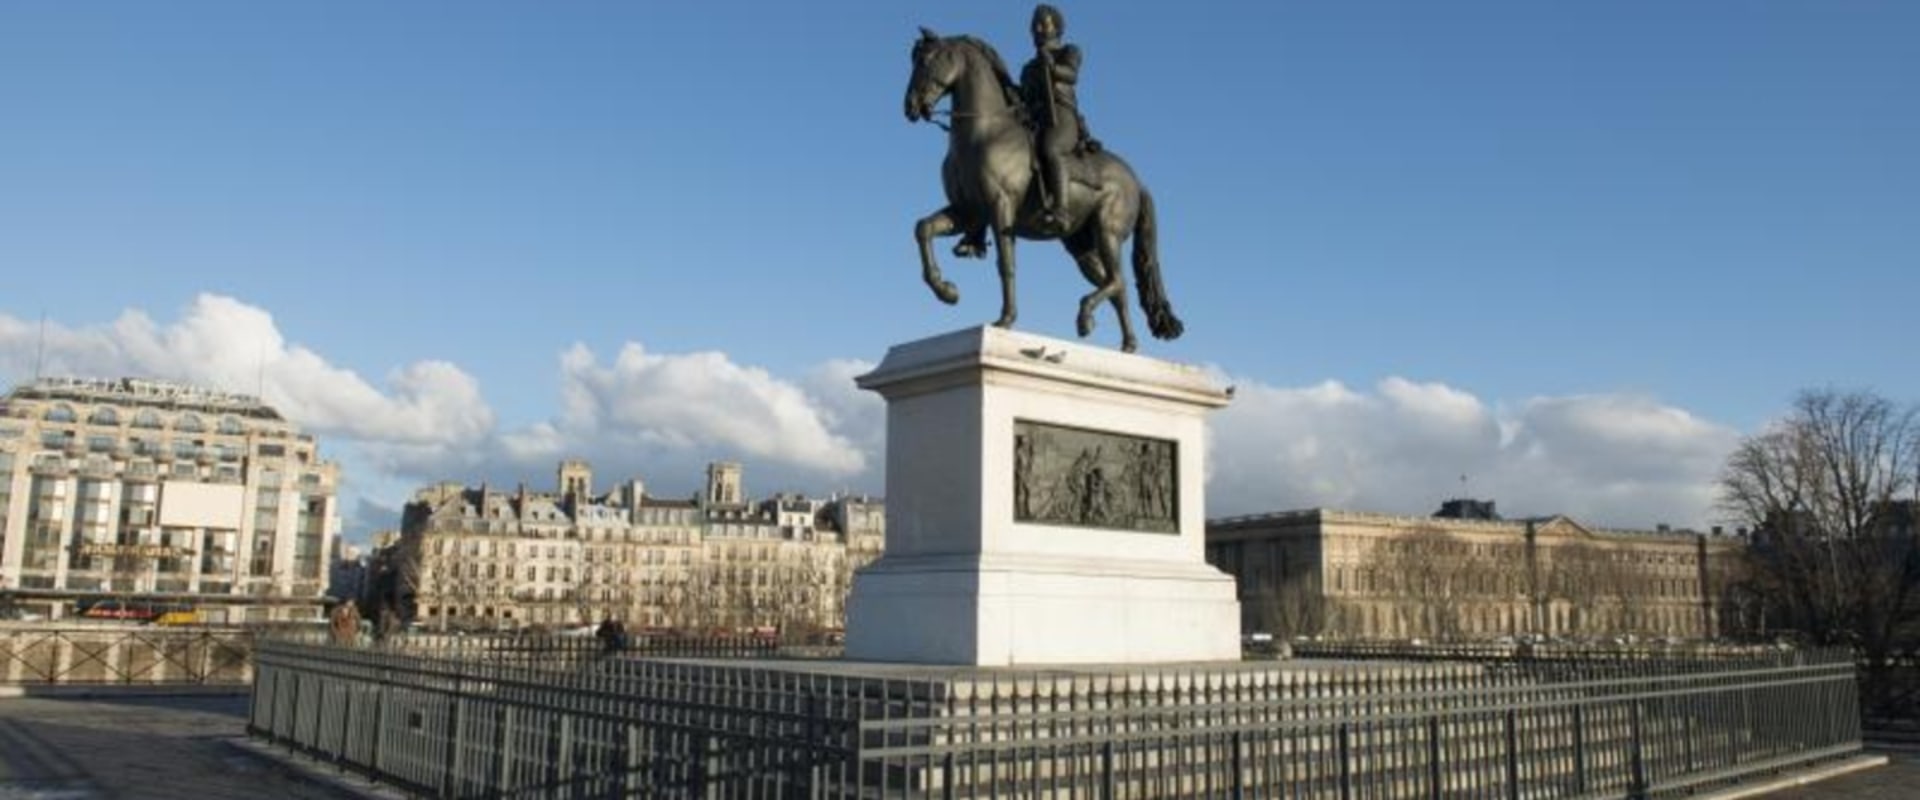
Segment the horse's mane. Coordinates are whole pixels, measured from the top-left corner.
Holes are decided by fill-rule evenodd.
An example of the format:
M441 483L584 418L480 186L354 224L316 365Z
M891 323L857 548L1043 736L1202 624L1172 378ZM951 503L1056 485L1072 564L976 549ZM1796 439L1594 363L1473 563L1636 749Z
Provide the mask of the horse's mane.
M1009 104L1017 108L1023 105L1017 83L1013 80L1007 67L998 52L989 43L970 35L957 35L949 38L958 43L970 47L978 51L991 67L998 79Z

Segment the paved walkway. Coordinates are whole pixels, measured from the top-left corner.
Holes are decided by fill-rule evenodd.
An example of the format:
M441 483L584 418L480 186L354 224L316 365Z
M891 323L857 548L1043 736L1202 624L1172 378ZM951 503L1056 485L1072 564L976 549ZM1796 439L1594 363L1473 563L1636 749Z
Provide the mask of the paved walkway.
M1920 796L1920 751L1902 750L1882 753L1890 758L1887 765L1801 787L1766 795L1767 800L1910 800Z
M261 798L293 798L297 800L340 800L359 796L310 780L299 773L236 748L231 741L244 735L248 699L243 695L196 696L59 698L31 697L0 699L0 800L72 800L205 798L209 800L257 800Z

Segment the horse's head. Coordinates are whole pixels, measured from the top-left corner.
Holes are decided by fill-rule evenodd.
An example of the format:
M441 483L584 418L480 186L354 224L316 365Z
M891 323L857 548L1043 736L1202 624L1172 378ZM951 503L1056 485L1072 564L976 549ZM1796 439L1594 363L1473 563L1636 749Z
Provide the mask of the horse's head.
M912 52L913 69L905 97L905 114L910 122L931 119L935 104L950 91L963 74L965 67L965 54L949 39L944 39L922 26L920 38L915 42Z

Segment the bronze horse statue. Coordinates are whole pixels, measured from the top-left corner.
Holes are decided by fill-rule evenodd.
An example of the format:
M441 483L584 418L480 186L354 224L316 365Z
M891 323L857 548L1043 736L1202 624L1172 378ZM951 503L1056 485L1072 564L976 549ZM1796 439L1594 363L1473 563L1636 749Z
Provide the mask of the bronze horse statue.
M1183 325L1173 312L1160 277L1153 198L1122 159L1105 150L1077 155L1064 200L1064 227L1047 227L1037 187L1034 144L1023 106L998 54L985 42L966 36L940 37L924 27L913 49L913 71L905 96L905 114L910 121L931 120L940 99L952 95L948 150L941 172L948 205L917 222L915 230L925 282L939 299L951 305L959 300L958 288L943 278L933 251L933 239L964 233L956 255L981 257L985 231L992 233L1002 291L1002 312L994 325L1010 328L1015 321L1015 237L1036 240L1060 239L1094 289L1080 300L1076 331L1084 338L1094 329L1094 313L1102 301L1110 302L1120 322L1123 351L1134 352L1138 345L1127 306L1121 247L1130 235L1135 240L1132 256L1135 283L1149 328L1154 337L1170 340L1182 335Z

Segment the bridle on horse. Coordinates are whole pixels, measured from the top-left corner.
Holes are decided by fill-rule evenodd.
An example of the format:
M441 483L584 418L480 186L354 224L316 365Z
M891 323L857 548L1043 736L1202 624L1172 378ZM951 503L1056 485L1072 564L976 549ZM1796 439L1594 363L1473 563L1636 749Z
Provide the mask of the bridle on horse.
M980 118L1009 114L1021 117L1024 122L1026 116L1025 109L1017 105L1010 105L1002 109L989 111L967 112L959 112L948 109L935 109L929 112L929 117L925 120L935 125L944 131L951 132L951 126L932 118L935 116L942 116L954 119L967 118L971 117Z
M943 116L955 120L972 117L981 118L1010 114L1018 116L1023 124L1032 127L1028 118L1027 110L1020 102L1009 102L1005 108L989 111L959 112L948 109L931 109L926 120L946 132L951 132L951 125L935 120L934 116ZM997 64L997 60L981 50L982 45L974 41L970 41L963 37L947 40L968 49L975 54Z

